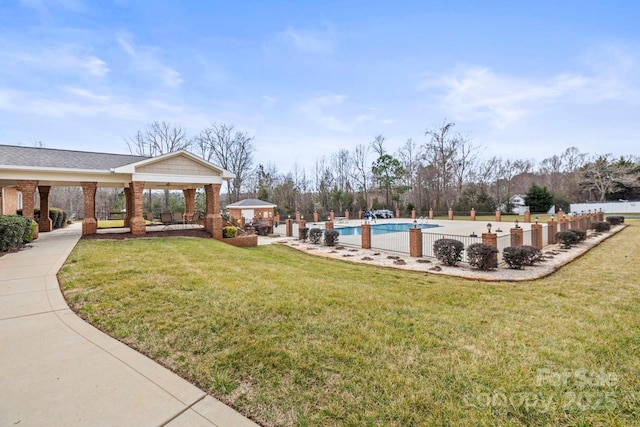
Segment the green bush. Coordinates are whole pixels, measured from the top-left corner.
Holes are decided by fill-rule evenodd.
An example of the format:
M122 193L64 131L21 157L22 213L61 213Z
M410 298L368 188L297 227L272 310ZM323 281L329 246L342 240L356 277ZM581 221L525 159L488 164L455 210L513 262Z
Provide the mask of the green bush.
M577 236L579 242L585 241L587 237L587 233L585 231L576 229L574 230L568 230L573 233Z
M520 247L520 249L524 257L525 265L532 266L541 263L543 260L543 255L541 251L535 247L529 245L525 245Z
M579 239L576 233L574 231L576 230L568 230L564 231L561 231L556 234L556 240L560 243L562 248L567 249L571 248L571 247L579 242Z
M324 234L325 234L325 245L328 246L335 246L338 241L339 236L339 232L336 230L326 230Z
M462 242L452 239L443 238L435 241L433 245L434 254L437 259L446 265L454 266L462 260L462 254L464 249L464 245Z
M481 243L475 243L468 246L466 250L469 265L475 268L485 271L491 270L497 268L497 257L498 249L493 246Z
M322 229L318 228L313 228L309 230L309 236L308 236L311 243L315 244L319 244L320 240L322 239L323 231Z
M222 232L223 238L235 238L237 235L237 228L232 226L225 226L227 227L223 227Z
M298 239L303 241L303 242L307 240L309 232L309 228L307 227L299 227L298 231L299 233Z
M0 216L0 252L5 252L18 249L23 243L31 229L33 223L30 219L17 215L10 215L6 216Z
M526 246L514 247L508 247L503 250L503 259L508 266L513 269L521 269L525 266L531 266L543 261L542 252L533 246L524 245Z
M259 223L254 225L255 230L257 235L262 236L266 236L271 232L271 228L268 224L260 223Z
M26 243L31 243L33 240L35 233L35 231L38 225L35 221L30 221L30 223L29 227L25 228L25 232L23 236L23 242Z
M606 219L606 221L610 223L612 226L619 225L623 223L625 218L624 216L607 216Z
M67 219L68 215L67 212L55 207L49 207L49 216L52 225L52 229L58 229L64 227L67 223ZM40 208L35 206L34 211L34 219L37 223L40 218ZM23 214L22 208L16 212L18 215L22 216Z
M610 223L605 221L606 222L596 222L592 224L591 225L591 229L592 229L597 232L605 232L610 231L611 225Z

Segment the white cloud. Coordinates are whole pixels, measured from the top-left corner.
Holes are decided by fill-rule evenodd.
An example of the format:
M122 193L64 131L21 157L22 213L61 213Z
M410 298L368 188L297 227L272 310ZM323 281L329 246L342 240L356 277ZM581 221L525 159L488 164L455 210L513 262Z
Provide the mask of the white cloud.
M278 34L278 38L285 40L289 44L294 47L297 51L305 53L329 53L333 50L332 33L328 26L323 32L314 32L306 30L296 29L290 26Z
M38 51L29 51L21 48L20 50L5 50L0 54L0 58L4 58L5 64L17 64L24 63L31 67L39 69L48 70L56 69L59 70L79 72L87 76L100 77L105 77L110 71L108 64L103 60L96 56L86 53L83 48L75 45L68 44L54 46Z
M358 126L375 120L375 108L360 106L350 102L346 95L340 94L328 93L311 98L306 101L299 107L298 111L310 120L329 130L341 132L351 132Z
M129 41L127 35L122 35L116 38L118 43L131 59L134 66L140 71L152 73L165 85L171 87L179 87L184 81L179 72L164 64L157 57L159 53L159 49L144 46L136 47L133 43Z

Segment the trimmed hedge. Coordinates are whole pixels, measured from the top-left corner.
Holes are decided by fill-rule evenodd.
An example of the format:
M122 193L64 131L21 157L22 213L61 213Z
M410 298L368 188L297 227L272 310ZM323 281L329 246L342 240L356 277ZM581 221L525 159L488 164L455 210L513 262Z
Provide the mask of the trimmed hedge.
M303 241L303 242L307 240L309 233L309 228L307 227L299 227L298 231L299 231L298 239Z
M326 230L324 234L325 235L324 239L326 247L327 246L335 246L338 241L339 237L339 233L337 230L331 229L333 230Z
M5 252L18 249L24 242L29 242L33 239L32 227L35 231L35 223L29 219L18 215L9 215L7 216L0 216L0 252Z
M309 231L309 236L308 236L311 243L315 244L319 244L322 238L323 232L323 230L319 228L311 228Z
M464 248L464 244L458 240L450 239L437 239L433 245L434 256L445 265L454 266L462 260L462 255Z
M525 245L526 246L514 247L508 247L503 250L503 259L508 266L513 269L521 269L525 266L532 266L543 261L542 252L533 246Z
M466 250L469 265L475 268L485 271L491 270L497 268L497 260L496 256L498 253L498 249L493 246L481 243L475 243L468 246Z
M565 231L561 231L556 234L556 240L560 243L562 248L567 249L571 248L571 247L579 242L579 238L575 231L576 230L567 230Z
M607 216L606 219L606 221L610 223L611 225L616 226L614 225L619 225L623 223L624 223L625 216Z
M222 232L223 238L235 238L237 235L237 228L232 226L225 226L227 227L223 227Z
M53 229L57 229L62 228L67 224L67 220L68 216L67 212L59 208L51 207L49 209L49 216ZM37 223L40 218L40 208L36 207L34 210L34 219ZM17 211L18 215L22 216L23 214L22 209Z
M591 225L591 229L592 229L597 232L605 232L610 231L611 225L610 223L605 221L606 222L596 222L592 224Z

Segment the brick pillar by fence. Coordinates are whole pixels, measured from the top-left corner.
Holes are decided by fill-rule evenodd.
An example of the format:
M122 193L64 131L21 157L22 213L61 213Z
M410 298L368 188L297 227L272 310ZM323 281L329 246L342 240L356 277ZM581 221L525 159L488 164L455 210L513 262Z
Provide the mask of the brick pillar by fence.
M400 211L401 210L397 209L395 211L395 218L400 218L401 214L400 216Z
M133 215L133 202L131 189L128 187L124 187L125 210L124 223L124 227L130 227L130 221Z
M548 228L547 227L548 233L548 243L549 245L556 244L557 242L556 238L556 234L558 231L558 225L557 221L551 220L547 222Z
M566 218L565 218L561 221L559 221L560 229L560 231L567 231L569 228L569 220Z
M496 210L495 213L495 221L497 222L501 222L501 212L500 210Z
M434 217L434 213L432 208L430 208L428 212L428 215L429 219L433 219Z
M564 211L560 208L557 214L558 223L559 222L561 222L565 217Z
M413 209L411 211L411 219L416 219L416 211L417 210Z
M335 217L334 211L332 209L330 212L329 219L330 221L334 221Z
M361 233L362 231L361 239L361 243L362 249L371 249L371 225L369 224L363 224L361 227Z
M421 228L411 228L409 231L409 239L410 257L422 257L423 253L423 249L422 230Z
M580 215L578 218L578 229L581 230L585 230L586 222L586 218L584 215Z
M363 212L362 210L358 210L358 219L361 220L362 220L363 216Z
M598 221L603 222L604 222L604 213L601 208L600 211L598 214L599 215L598 217Z
M300 212L296 212L295 216L295 220L297 224L301 219L301 215Z
M345 216L346 220L349 220L350 218L350 212L349 210L345 210Z
M97 219L95 215L95 197L97 186L97 182L81 182L84 197L85 217L82 223L82 235L88 235L97 233Z
M542 244L543 240L542 231L542 225L540 224L532 224L531 227L531 234L532 246L533 246L541 251L543 247Z
M591 224L594 222L593 219L593 214L589 214L586 219L586 223L587 229L591 228Z
M454 212L452 208L449 208L448 213L448 218L449 220L453 220L454 218Z
M195 201L196 189L183 189L183 193L185 201L185 220L190 221L195 213Z
M136 181L138 182L131 182L130 186L132 194L132 202L133 206L132 209L133 213L130 219L130 230L133 235L142 235L146 234L146 222L143 213L143 197L145 185L145 182Z
M497 234L495 233L482 233L482 243L486 245L492 246L496 248L498 247L497 244ZM493 259L494 259L494 263L497 267L497 254L494 254Z
M318 221L319 223L319 215L317 211L314 211L313 216L313 222L317 223Z
M300 228L306 227L306 220L302 219L298 222L299 229Z
M51 220L49 216L49 195L51 187L49 186L39 186L38 188L40 199L40 217L38 223L38 227L40 232L48 232L52 230L52 225Z
M288 237L292 237L293 233L293 222L292 220L288 218L289 219L285 220L285 236Z
M334 222L332 221L326 221L325 224L325 229L326 231L335 229L334 228Z
M526 223L530 223L531 221L531 212L528 210L524 212L524 222Z
M510 231L510 239L511 237L510 245L513 247L519 247L523 245L523 230L520 226L516 228L511 228Z
M579 229L579 218L576 216L572 216L571 220L570 221L570 229L574 230Z
M472 221L476 221L476 212L474 208L472 208L470 212L470 220Z

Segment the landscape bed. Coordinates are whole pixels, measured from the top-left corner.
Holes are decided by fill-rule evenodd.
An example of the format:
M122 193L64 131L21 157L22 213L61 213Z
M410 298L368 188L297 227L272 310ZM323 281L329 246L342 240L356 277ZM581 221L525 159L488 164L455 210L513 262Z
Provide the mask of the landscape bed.
M64 294L72 308L90 323L153 358L263 425L330 425L627 425L639 423L640 315L637 308L640 303L638 225L634 223L550 277L536 281L515 283L489 283L367 266L320 258L277 245L240 250L210 239L164 238L115 241L82 239L59 274Z

